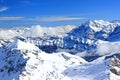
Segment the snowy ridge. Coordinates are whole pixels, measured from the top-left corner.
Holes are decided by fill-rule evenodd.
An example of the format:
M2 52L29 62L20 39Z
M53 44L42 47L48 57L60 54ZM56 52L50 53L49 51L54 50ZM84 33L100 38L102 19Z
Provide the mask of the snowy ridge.
M115 26L116 27L115 23L111 23L107 21L99 20L93 20L95 21L90 21L87 23L90 27L90 28L96 32L103 30L106 32L108 32L112 30L114 30Z
M5 50L1 50L3 53L0 54L0 63L4 65L2 65L0 66L0 70L1 74L0 75L0 79L5 80L44 80L48 79L55 80L78 80L82 79L87 80L119 80L120 78L120 67L119 69L120 63L120 58L115 57L113 53L113 55L114 57L107 55L109 56L104 56L97 59L91 62L88 62L81 58L75 55L72 55L68 53L62 52L58 53L48 54L44 52L40 51L37 51L25 50L26 48L24 50L19 48L17 51L17 49L13 50L9 50L9 52L5 52L8 48L3 49ZM7 46L14 48L12 44L16 45L21 46L15 41L10 44L6 45ZM17 41L28 46L30 45L30 43L28 44L18 40ZM116 55L118 55L120 56L119 54Z
M99 40L106 41L110 42L110 41L114 42L116 41L120 41L119 33L120 31L120 25L117 24L119 23L113 23L101 20L93 20L95 21L91 21L84 23L86 24L83 24L77 28L74 28L70 33L69 31L68 36L64 37L64 44L65 48L71 49L75 49L81 52L85 51L90 52L94 53L93 54L97 52L95 51L99 43Z
M5 47L8 49L11 48L9 49L16 50L39 50L39 48L37 48L34 44L26 43L25 43L20 40L16 39L17 40L13 41L14 42L9 44Z
M120 67L120 59L116 58L117 57L106 59L105 60L105 56L103 57L101 57L91 62L84 65L80 65L71 67L65 70L65 75L69 77L73 80L120 80L120 73L119 69L120 71L119 65Z
M48 79L57 80L70 80L69 78L64 76L62 73L67 67L76 65L81 64L88 63L85 60L77 56L66 53L60 53L48 54L39 50L38 52L38 48L32 44L23 42L19 40L17 40L9 44L5 47L0 50L3 53L0 53L0 63L4 65L1 65L0 68L1 73L0 75L0 79L5 80L38 80L44 80Z
M82 59L82 62L81 60L80 62L81 59L78 58L78 60L73 58L73 61L72 58L69 60L67 60L61 55L64 54L66 55L68 53L53 54L48 54L41 52L43 53L38 54L37 59L34 57L35 58L30 58L27 63L25 69L20 76L20 80L30 80L28 79L32 80L35 79L35 80L39 79L37 80L41 79L44 80L48 79L55 80L61 80L59 79L64 80L64 79L66 80L70 80L69 78L65 77L62 73L65 69L71 65L72 66L74 65L86 63L87 62ZM68 55L67 57L69 57ZM77 63L78 62L80 63ZM31 76L32 75L34 76Z

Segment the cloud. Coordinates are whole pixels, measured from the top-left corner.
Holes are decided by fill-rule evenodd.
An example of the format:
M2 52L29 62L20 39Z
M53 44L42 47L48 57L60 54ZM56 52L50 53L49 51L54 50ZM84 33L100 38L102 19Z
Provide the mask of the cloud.
M28 37L32 36L35 37L42 37L46 34L45 33L48 35L53 36L63 37L68 34L65 33L67 33L72 30L72 29L76 27L77 26L71 25L60 26L52 27L47 27L43 26L45 27L38 25L34 25L36 26L32 26L28 31L29 32L23 33Z
M5 21L10 20L19 20L25 17L0 17L0 20L7 20Z
M0 9L0 13L1 12L8 10L8 7L1 7Z
M95 53L98 53L100 55L105 55L117 53L120 53L120 48L119 50L120 46L120 42L119 41L117 42L112 42L102 41L98 44L97 48L97 52Z
M18 32L17 31L17 30L2 29L0 29L0 39L10 39L18 36L18 37L22 36L27 38L28 37L42 37L46 34L45 33L48 35L52 36L63 37L67 35L66 33L67 33L76 27L77 26L71 25L59 26L53 27L49 27L37 25L35 25L30 28L28 28L24 26L25 30Z
M63 21L76 20L81 20L86 18L74 17L38 17L34 19L29 19L32 20L44 22L52 22L59 21Z

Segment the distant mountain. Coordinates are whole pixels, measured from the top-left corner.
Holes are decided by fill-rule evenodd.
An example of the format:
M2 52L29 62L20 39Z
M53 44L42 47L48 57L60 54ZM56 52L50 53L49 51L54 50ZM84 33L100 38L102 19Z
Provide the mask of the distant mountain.
M119 37L120 27L118 23L111 23L106 21L100 20L96 20L92 21L89 21L82 25L77 28L75 28L70 32L67 34L69 35L64 37L64 41L63 41L66 48L72 49L76 49L76 50L81 51L94 52L95 54L95 51L94 51L97 47L98 43L99 45L99 40L106 41L110 41L115 42L113 41L118 41L120 40Z
M21 40L25 42L29 42L34 44L42 50L48 53L58 52L63 51L68 52L72 54L77 54L81 52L86 52L88 53L87 56L96 54L96 50L98 46L101 43L98 41L102 40L103 42L106 41L111 42L120 41L119 33L120 31L120 25L119 21L115 21L111 22L100 20L94 20L92 21L88 21L85 23L77 27L72 25L62 26L51 28L53 27L46 28L48 27L42 27L38 25L30 28L21 28L5 29L1 29L0 32L1 45L3 45L10 42L16 38Z

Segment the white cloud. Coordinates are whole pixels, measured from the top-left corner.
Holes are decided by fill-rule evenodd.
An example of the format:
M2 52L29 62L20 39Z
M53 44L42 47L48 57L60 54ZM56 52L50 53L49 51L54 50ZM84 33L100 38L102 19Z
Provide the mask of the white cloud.
M120 53L120 48L119 50L120 46L120 41L116 42L111 42L103 41L99 41L99 43L97 47L97 52L95 53L98 53L100 55L105 55L109 54Z
M29 37L42 37L46 34L45 33L48 35L52 36L63 37L67 35L66 33L67 33L76 27L77 26L71 25L60 26L52 27L47 27L43 26L45 27L38 25L34 26L30 27L32 28L25 28L24 26L24 30L22 27L22 29L18 28L20 31L21 32L17 32L17 29L10 29L12 30L8 29L0 29L0 39L10 39L18 36Z
M29 19L32 20L44 22L52 22L59 21L63 21L76 20L81 20L86 18L74 17L61 17L57 16L59 17L38 17L34 19Z
M4 30L0 29L0 39L10 39L16 37L18 35L20 35L16 33L11 30Z
M84 18L80 18L70 17L44 17L40 19L42 20L40 21L48 22L61 21L74 20L80 20Z
M25 17L0 17L0 20L19 20Z
M68 35L65 33L67 33L72 30L72 29L76 27L77 26L71 25L60 26L52 27L45 27L38 25L34 26L32 26L32 27L28 29L30 30L25 31L24 36L27 37L32 37L30 36L35 37L43 37L46 32L47 35L54 36L62 37Z
M8 10L8 7L1 7L0 9L0 13L1 12Z

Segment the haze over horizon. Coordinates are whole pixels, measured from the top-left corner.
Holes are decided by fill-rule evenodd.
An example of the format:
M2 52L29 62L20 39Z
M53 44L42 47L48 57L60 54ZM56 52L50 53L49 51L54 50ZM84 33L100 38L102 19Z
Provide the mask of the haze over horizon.
M120 4L119 6L120 1L118 0L68 0L70 1L66 0L18 0L20 1L14 0L0 0L0 27L9 27L26 26L38 25L47 26L52 26L69 25L79 25L83 22L89 20L98 20L100 19L110 21L115 20L119 20L120 18L119 13L120 15L120 9L119 11Z

